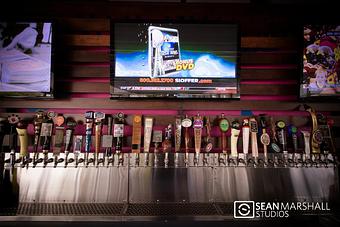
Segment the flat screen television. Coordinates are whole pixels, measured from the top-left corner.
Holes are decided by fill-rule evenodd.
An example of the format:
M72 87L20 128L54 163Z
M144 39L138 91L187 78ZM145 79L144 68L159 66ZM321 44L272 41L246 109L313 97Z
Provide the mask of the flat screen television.
M300 86L300 97L306 99L311 99L321 97L332 97L339 98L340 96L340 25L304 25L303 58L303 70Z
M0 22L0 97L34 97L49 98L53 97L53 76L51 68L52 58L52 23L50 22L33 21L19 22Z
M239 86L237 72L238 26L234 24L200 24L178 23L111 23L111 81L110 92L112 98L122 97L171 98L239 98Z

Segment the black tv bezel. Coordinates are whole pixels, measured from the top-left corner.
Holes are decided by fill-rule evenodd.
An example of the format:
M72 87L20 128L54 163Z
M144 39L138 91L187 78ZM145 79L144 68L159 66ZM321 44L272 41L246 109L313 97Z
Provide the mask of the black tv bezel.
M301 87L303 80L303 76L304 62L303 64L304 58L303 60L304 54L304 44L305 46L304 37L304 27L308 25L317 26L332 25L336 25L338 24L330 23L325 22L327 21L317 22L310 22L306 21L308 22L304 22L298 27L300 27L299 32L299 38L298 43L300 48L298 48L298 49L300 53L298 54L299 58L299 68L298 66L300 78L299 76L298 93L299 101L302 102L318 102L328 100L326 101L334 102L338 102L340 99L340 95L336 95L312 96L305 96L307 97L302 96L301 91Z
M206 100L213 101L240 100L241 95L240 88L240 51L241 43L240 28L240 24L235 22L225 21L216 21L208 20L210 21L192 20L181 20L183 19L175 20L177 19L169 20L153 20L147 19L143 20L139 19L135 20L115 20L111 19L110 22L110 92L109 90L111 100L160 100L158 99L167 100L182 100L199 101ZM231 97L203 97L204 95L196 97L179 97L172 95L170 96L166 94L162 96L153 96L148 94L138 97L133 97L129 96L121 95L114 96L113 89L114 89L115 67L115 44L114 29L116 23L129 23L133 24L138 23L149 23L172 24L204 24L208 25L210 24L231 25L235 25L237 29L236 34L236 43L237 41L236 50L236 66L235 70L237 87L237 94L233 95L227 95Z
M55 98L54 83L55 74L54 76L55 68L54 69L55 64L55 60L56 38L55 32L56 24L55 20L51 19L37 18L26 18L12 19L0 18L1 23L2 22L19 23L51 23L52 32L51 43L51 51L50 74L50 91L48 92L13 92L15 91L8 92L0 91L0 99L36 99L43 100L45 99L50 100Z

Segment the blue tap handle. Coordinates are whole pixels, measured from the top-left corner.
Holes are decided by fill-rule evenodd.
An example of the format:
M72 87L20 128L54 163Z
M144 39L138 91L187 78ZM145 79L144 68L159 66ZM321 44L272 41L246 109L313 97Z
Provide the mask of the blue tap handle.
M87 127L86 130L85 145L85 152L89 153L91 148L92 132L92 127Z

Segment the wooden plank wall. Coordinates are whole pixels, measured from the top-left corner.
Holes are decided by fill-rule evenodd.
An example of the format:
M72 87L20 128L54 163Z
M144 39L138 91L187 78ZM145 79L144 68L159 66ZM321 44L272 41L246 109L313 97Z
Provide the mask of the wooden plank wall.
M131 115L138 113L149 115L157 115L156 120L159 125L164 125L173 121L173 115L187 113L192 115L199 112L203 115L217 116L222 112L228 113L230 118L239 117L250 110L255 114L265 113L302 126L308 122L309 115L296 109L301 103L298 98L299 64L298 38L294 30L286 34L280 30L294 23L290 20L279 17L273 21L285 21L281 25L281 29L274 29L273 22L265 20L271 19L259 13L255 15L260 22L267 22L263 26L256 24L257 31L250 24L252 16L249 16L245 19L236 19L241 27L239 71L241 96L240 100L213 101L173 100L109 100L110 52L110 20L133 19L157 19L162 18L159 14L144 16L152 9L159 9L159 6L152 5L139 5L131 10L125 4L112 5L108 5L101 2L91 8L91 4L87 7L78 3L73 3L62 7L56 3L47 5L41 9L32 8L31 14L37 13L40 17L46 17L44 10L49 10L56 24L56 29L55 78L56 99L47 101L43 100L14 100L4 99L0 100L1 115L5 116L11 113L18 113L25 118L31 118L33 112L37 109L53 110L82 120L82 114L87 110L101 110L107 113L115 113L121 110L129 115L127 123L131 123ZM340 127L340 106L329 101L316 103L309 103L317 110L329 115L335 119L336 126ZM219 18L223 21L228 22L223 15L223 10L219 11L218 6L211 6L216 11L218 16L208 19L214 21ZM204 7L193 5L194 9L189 12L197 16ZM189 9L186 4L176 13L180 15ZM78 7L73 15L72 6ZM101 9L103 13L95 12L95 9ZM240 12L240 7L232 6ZM170 5L173 9L177 5ZM208 11L203 16L207 17ZM203 20L198 15L197 19ZM339 138L337 142L340 148ZM274 30L265 31L269 28Z

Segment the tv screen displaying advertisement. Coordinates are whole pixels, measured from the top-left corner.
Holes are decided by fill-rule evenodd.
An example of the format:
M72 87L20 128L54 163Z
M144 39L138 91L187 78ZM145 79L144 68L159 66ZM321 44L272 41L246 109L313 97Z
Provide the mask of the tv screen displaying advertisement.
M158 97L181 98L239 98L239 88L237 70L238 28L233 24L220 24L152 23L112 23L111 44L111 93L111 97Z
M0 96L4 97L44 97L49 98L53 96L52 88L53 78L51 69L52 49L52 24L49 22L38 22L31 21L27 22L0 22Z
M300 97L303 98L330 97L340 97L340 82L339 78L340 72L340 25L304 25L304 38L303 61L303 74L300 86Z

